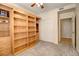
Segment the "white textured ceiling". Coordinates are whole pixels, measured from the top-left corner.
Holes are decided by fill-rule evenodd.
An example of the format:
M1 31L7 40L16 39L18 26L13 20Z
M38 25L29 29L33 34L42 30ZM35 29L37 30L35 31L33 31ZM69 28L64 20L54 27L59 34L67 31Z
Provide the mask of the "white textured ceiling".
M32 7L29 6L33 3L14 3L17 5L23 8L35 13L36 14L37 14L41 13L46 12L53 9L62 7L69 4L71 3L44 3L44 7L46 8L42 9L41 8L36 6Z

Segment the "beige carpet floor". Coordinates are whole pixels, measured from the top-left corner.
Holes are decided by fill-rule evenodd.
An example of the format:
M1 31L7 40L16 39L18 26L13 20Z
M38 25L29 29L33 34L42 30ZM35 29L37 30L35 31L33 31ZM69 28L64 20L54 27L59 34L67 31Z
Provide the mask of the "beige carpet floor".
M56 44L44 41L39 41L36 45L29 49L23 52L18 54L17 56L78 56L79 55L77 51L73 48L71 47L73 46L63 45L65 44L60 44L56 45Z

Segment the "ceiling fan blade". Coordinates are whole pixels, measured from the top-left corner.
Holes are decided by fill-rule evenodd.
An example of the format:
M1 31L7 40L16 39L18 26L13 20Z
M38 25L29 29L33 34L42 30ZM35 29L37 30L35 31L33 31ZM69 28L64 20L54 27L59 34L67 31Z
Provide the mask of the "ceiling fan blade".
M35 6L36 3L34 3L30 6L32 7Z
M42 5L39 6L43 9L45 7Z

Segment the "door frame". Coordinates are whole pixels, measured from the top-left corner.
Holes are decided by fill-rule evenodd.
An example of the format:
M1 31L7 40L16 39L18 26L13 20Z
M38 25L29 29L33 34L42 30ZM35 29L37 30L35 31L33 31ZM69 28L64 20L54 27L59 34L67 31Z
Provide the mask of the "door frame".
M60 34L61 36L60 31L60 21L59 16L61 13L72 12L73 10L75 17L74 22L75 20L74 24L75 22L75 28L74 26L75 30L75 34L74 32L75 36L73 37L75 37L74 41L74 45L75 47L73 48L76 48L76 10L75 12L76 8L73 8L65 10L60 11L62 10L58 11L58 45L60 41Z

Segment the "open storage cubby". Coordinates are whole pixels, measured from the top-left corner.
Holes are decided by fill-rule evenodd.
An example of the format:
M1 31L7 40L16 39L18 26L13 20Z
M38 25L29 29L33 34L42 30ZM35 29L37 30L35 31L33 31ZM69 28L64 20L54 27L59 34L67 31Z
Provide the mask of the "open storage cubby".
M9 36L10 32L9 34L9 11L8 11L1 9L0 10L0 37L4 37Z

